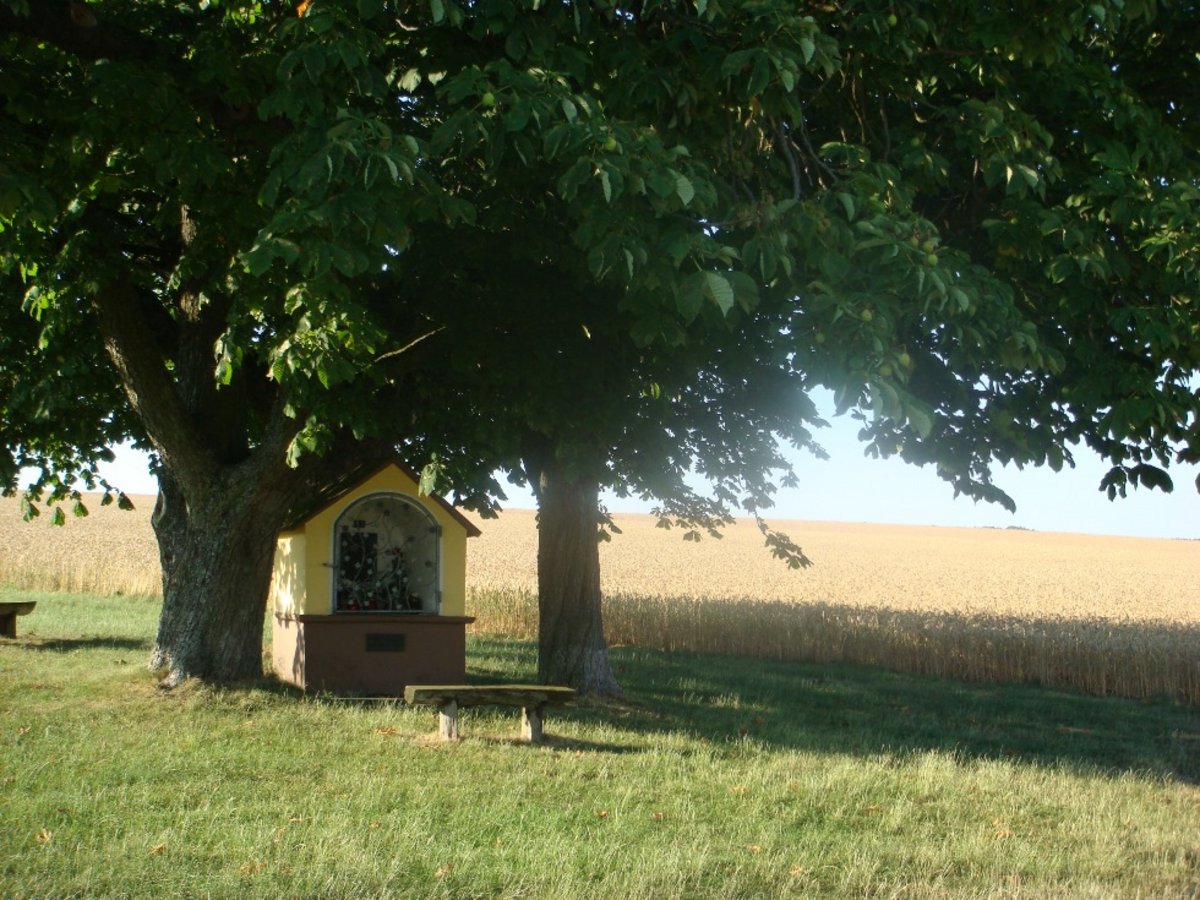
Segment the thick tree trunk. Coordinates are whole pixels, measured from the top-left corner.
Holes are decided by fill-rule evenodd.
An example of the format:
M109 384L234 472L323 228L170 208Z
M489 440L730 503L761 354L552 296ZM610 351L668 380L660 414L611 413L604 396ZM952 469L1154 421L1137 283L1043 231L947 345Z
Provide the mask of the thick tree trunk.
M228 683L257 678L262 675L262 637L275 543L287 509L277 502L262 502L261 495L215 492L200 505L187 505L170 476L164 476L153 519L159 546L163 572L163 607L151 663L152 669L165 670L164 683L171 687L190 677Z
M570 478L556 462L549 462L538 473L539 514L538 519L539 655L538 676L541 683L570 685L582 694L617 694L621 692L611 667L603 628L598 545L599 507L597 481Z

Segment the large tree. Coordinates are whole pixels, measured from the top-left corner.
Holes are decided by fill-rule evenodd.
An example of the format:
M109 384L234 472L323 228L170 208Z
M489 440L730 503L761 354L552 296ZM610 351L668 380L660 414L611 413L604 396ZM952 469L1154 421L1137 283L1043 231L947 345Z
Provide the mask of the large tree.
M1120 2L1000 10L968 4L860 2L799 9L789 0L545 4L529 0L269 4L41 3L0 2L4 143L0 150L4 358L0 362L7 486L21 465L36 464L62 493L121 437L154 449L163 488L155 518L164 562L164 612L156 653L175 676L235 677L256 672L271 541L296 497L321 486L344 457L440 443L462 478L524 455L538 477L579 488L576 523L594 515L594 485L652 468L656 453L680 473L710 425L731 440L718 454L715 516L769 499L767 435L788 427L776 412L756 418L763 372L775 368L789 398L810 383L834 387L841 408L861 411L869 449L935 465L959 492L1006 502L988 474L992 460L1061 464L1083 440L1114 462L1107 487L1168 486L1167 463L1197 454L1196 220L1197 175L1193 6ZM405 273L423 241L455 249L445 276L468 270L507 289L480 292L475 324ZM487 260L506 252L566 291L538 294L554 311L540 317ZM506 316L535 341L536 353L485 353ZM481 364L514 405L487 410ZM484 418L442 415L455 399ZM724 464L751 477L721 485ZM570 367L575 352L597 364ZM594 322L597 343L579 343Z
M732 327L723 314L708 329L693 323L684 341L636 346L628 337L634 321L611 291L595 284L580 253L561 243L561 227L542 215L528 221L510 205L486 205L502 212L493 231L483 215L470 235L473 257L454 259L457 242L418 239L399 265L407 282L439 295L438 327L446 329L461 364L440 373L443 387L452 390L456 402L444 405L448 441L465 411L477 430L476 441L495 450L494 463L532 486L538 502L539 678L594 693L617 691L603 634L598 541L612 525L599 505L599 491L608 488L655 500L662 524L687 526L688 537L728 524L734 511L769 506L773 474L786 468L781 440L807 447L816 412L806 395L805 375L789 366L779 342L779 323L761 314ZM808 562L799 550L763 526L774 549L798 565ZM688 481L694 471L706 477L716 496L700 495ZM425 416L426 428L439 428L436 410Z
M455 216L455 207L416 166L417 142L395 129L386 36L363 26L358 15L331 10L299 19L293 9L267 3L188 9L170 4L0 3L4 140L0 162L5 339L17 345L4 361L5 485L11 487L20 466L37 466L54 497L66 492L76 475L91 483L105 445L128 437L154 452L161 487L153 520L162 559L164 604L154 657L174 681L190 676L237 680L261 672L261 625L275 537L297 499L326 485L341 467L390 452L390 437L371 430L370 390L407 364L400 351L416 332L378 277L415 220Z
M559 5L525 18L504 4L470 4L448 38L460 60L435 87L409 73L426 109L454 96L479 96L484 120L451 115L441 133L458 137L462 161L489 174L469 190L482 214L471 226L474 261L442 241L413 251L440 279L443 298L458 297L484 344L468 354L505 443L520 456L541 505L539 581L541 675L592 690L612 685L603 646L595 539L601 485L658 497L689 523L718 524L740 507L756 512L770 502L772 471L791 477L770 439L775 434L806 442L804 392L816 383L836 390L840 411L857 410L870 451L932 465L961 493L1012 506L989 473L993 461L1063 465L1081 439L1114 463L1102 486L1115 495L1132 482L1170 488L1163 465L1194 457L1196 430L1195 233L1186 213L1196 196L1195 125L1186 99L1189 74L1172 86L1142 75L1187 48L1190 10L1112 6L1048 11L1034 35L1023 18L943 5L856 4L798 11L788 4L698 5L694 16L672 3L621 7ZM530 117L557 115L527 96L534 81L524 65L536 50L539 71L562 72L565 117L535 146L523 133ZM630 195L655 197L667 210L646 234L622 202ZM711 499L691 495L680 475L696 460L715 483ZM677 151L674 170L646 173L646 161L661 144ZM565 156L572 165L551 192L536 174ZM489 350L530 361L525 370L489 360ZM504 41L505 55L489 60L485 49ZM1114 177L1112 160L1120 157L1130 177Z

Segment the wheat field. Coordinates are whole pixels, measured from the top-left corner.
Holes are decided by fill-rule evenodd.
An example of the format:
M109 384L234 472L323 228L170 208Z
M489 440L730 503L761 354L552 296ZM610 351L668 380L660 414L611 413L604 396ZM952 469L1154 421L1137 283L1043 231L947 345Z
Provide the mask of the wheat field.
M772 522L801 544L815 566L793 571L770 557L753 522L738 522L720 540L684 541L679 531L660 529L649 515L616 515L620 532L600 548L606 627L610 642L665 650L725 653L819 662L847 662L989 682L1035 682L1093 693L1140 697L1164 695L1200 705L1200 542L993 530L805 522ZM23 524L16 499L0 499L0 582L20 589L137 594L159 592L157 553L149 520L154 498L136 497L133 513L89 503L91 515L52 529L46 517ZM476 520L484 533L468 546L468 603L476 631L526 638L536 636L536 517L530 510L508 510L497 520Z

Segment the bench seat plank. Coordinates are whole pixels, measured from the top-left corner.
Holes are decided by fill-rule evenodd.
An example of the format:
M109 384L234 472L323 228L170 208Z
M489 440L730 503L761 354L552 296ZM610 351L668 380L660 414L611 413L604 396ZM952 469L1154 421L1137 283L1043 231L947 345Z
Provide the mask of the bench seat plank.
M574 698L577 692L570 687L543 685L408 685L405 690L405 702L411 705L430 705L439 706L451 700L455 701L459 707L491 705L520 707L563 704Z

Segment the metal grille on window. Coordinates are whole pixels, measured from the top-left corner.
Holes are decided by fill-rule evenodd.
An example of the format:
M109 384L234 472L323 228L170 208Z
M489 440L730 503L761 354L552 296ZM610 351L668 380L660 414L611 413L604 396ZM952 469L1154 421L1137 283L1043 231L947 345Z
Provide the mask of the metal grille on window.
M399 495L372 495L362 499L343 512L336 525L335 599L338 612L370 612L437 613L439 602L439 525L425 509Z

